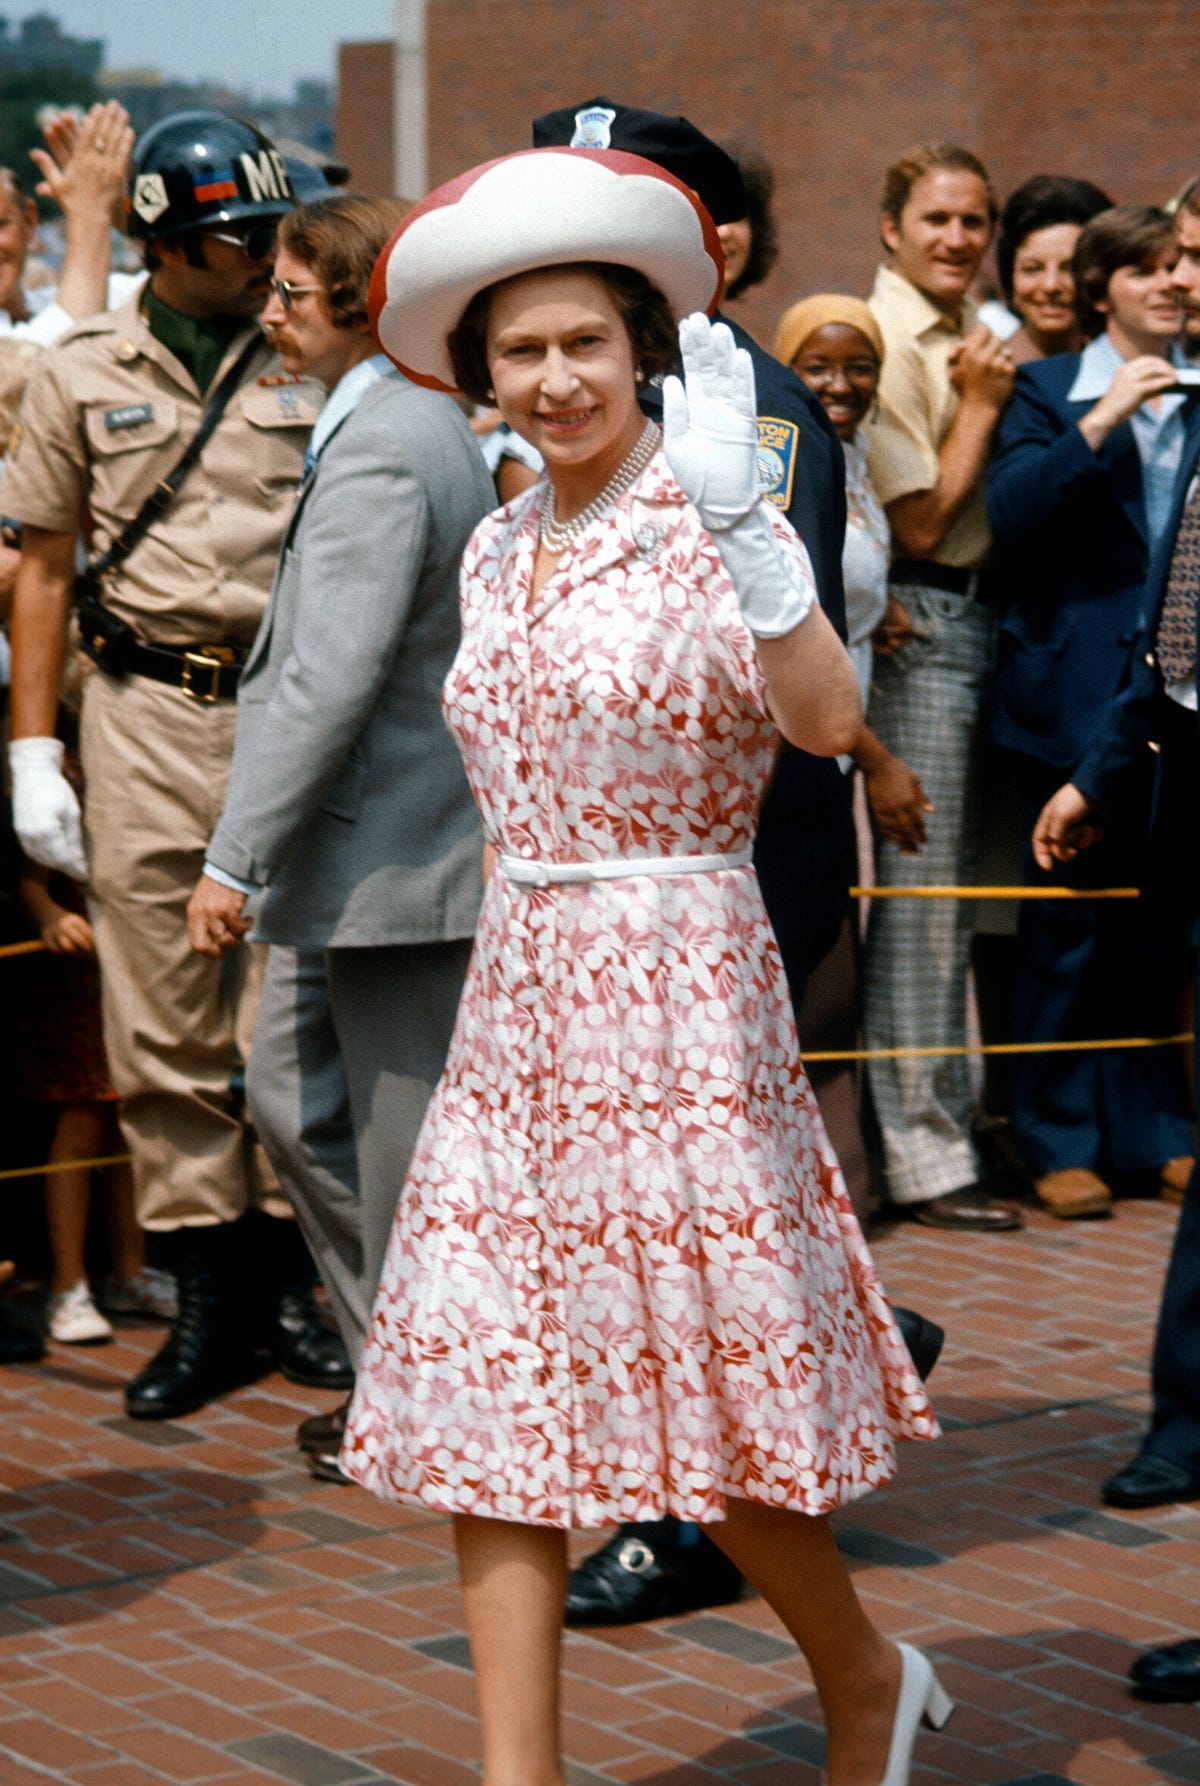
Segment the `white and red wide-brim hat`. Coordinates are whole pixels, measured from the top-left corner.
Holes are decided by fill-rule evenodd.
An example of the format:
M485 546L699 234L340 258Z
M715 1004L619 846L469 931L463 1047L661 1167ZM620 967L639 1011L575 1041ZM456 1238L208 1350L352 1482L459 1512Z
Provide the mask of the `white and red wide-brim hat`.
M723 284L723 256L715 225L695 195L678 180L642 157L619 151L540 147L479 165L433 191L411 210L379 256L370 282L369 317L382 350L413 382L449 392L457 388L445 341L473 297L492 283L540 268L590 260L627 266L643 273L664 295L677 317L715 309Z

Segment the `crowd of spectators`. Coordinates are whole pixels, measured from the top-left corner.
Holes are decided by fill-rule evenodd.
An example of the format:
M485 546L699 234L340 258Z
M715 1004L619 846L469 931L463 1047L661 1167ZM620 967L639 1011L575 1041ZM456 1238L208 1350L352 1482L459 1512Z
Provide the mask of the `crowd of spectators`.
M837 961L834 1000L872 1058L857 1075L862 1121L830 1094L829 1121L846 1159L865 1160L855 1195L944 1228L992 1231L1021 1223L1013 1160L1055 1216L1102 1215L1123 1189L1181 1194L1192 1155L1190 1091L1172 1051L1020 1060L1000 1098L1007 1149L982 1133L979 1078L967 1058L972 943L984 1040L1033 1042L1168 1033L1181 1026L1191 915L1179 889L1172 824L1144 851L1146 787L1114 813L1104 844L1076 869L1038 867L1030 844L1038 810L1066 771L1086 785L1133 626L1147 557L1163 527L1192 395L1177 383L1190 349L1172 279L1171 217L1153 206L1118 206L1086 179L1038 174L999 206L984 165L965 148L933 144L912 149L885 172L878 228L884 255L870 296L821 292L790 305L778 324L773 351L818 400L845 452L844 625L869 716L842 773L861 772L867 825L858 841L881 887L973 886L985 830L999 831L984 852L1004 883L1138 884L1139 903L1021 901L1015 937L976 937L981 911L970 899L876 899L866 924L846 923L850 947L828 954L843 911L814 909L790 858L774 911L802 1029L826 1034L805 989L822 959ZM6 934L40 936L51 959L5 967L21 1016L7 1025L7 1092L18 1117L26 1106L53 1107L53 1124L32 1127L54 1163L121 1152L100 1034L92 936L78 882L21 859L10 847ZM8 213L0 327L10 414L36 362L78 317L136 295L139 281L115 278L106 300L109 230L131 141L123 115L112 105L50 124L39 190L65 211L67 252L57 291L24 269L37 219L17 172L5 174ZM82 1270L89 1173L46 1180L53 1253L50 1328L57 1338L95 1340L109 1331ZM729 303L767 277L787 218L773 216L771 169L746 156L734 216L720 215ZM171 1275L145 1264L127 1181L110 1185L109 1309L170 1315ZM538 474L537 455L484 407L471 418L500 497L508 500ZM817 822L816 783L786 809L789 830L823 851L824 881L858 878L843 821ZM70 652L60 719L70 769L79 654ZM11 526L3 550L6 606L20 558ZM317 170L296 168L308 195L330 190ZM767 887L775 858L765 827L760 869ZM538 122L542 142L573 109ZM789 925L804 937L789 955Z
M480 893L478 823L435 702L453 653L456 569L474 524L539 478L539 456L492 413L464 328L451 337L471 428L405 383L376 351L366 313L370 271L405 206L343 197L307 169L303 205L274 146L235 120L157 126L135 147L119 106L50 123L39 189L67 218L58 290L24 280L37 219L16 172L0 175L0 391L13 423L1 488L0 605L12 608L11 819L5 811L1 998L7 1134L46 1160L44 1255L13 1222L0 1247L46 1281L45 1329L52 1344L103 1343L114 1316L167 1322L165 1345L125 1393L132 1416L184 1416L276 1360L296 1381L341 1392L353 1386L396 1198L448 1041ZM803 1041L858 1038L864 1067L813 1078L858 1208L973 1236L1020 1228L1030 1196L1060 1220L1109 1216L1125 1193L1181 1200L1194 1168L1194 1091L1178 1047L1096 1051L1086 1044L1186 1029L1195 912L1185 813L1195 771L1194 667L1144 737L1138 662L1154 664L1146 580L1181 528L1179 490L1198 402L1185 323L1194 311L1170 208L1121 204L1079 177L1038 174L1000 204L982 161L956 144L918 144L882 173L879 270L870 294L822 292L818 253L768 352L736 325L736 301L769 275L777 246L770 171L652 115L599 100L537 120L534 142L629 147L679 174L709 207L726 257L728 320L756 363L761 490L805 540L821 604L848 642L867 717L844 755L822 759L783 745L763 810L755 860ZM567 1613L581 1623L687 1608L736 1593L738 1572L673 1520L626 1533L600 1566L577 1575ZM972 988L985 1042L1080 1043L1079 1051L1019 1056L983 1124L970 1047ZM1016 932L978 944L975 888L985 859L1000 883L1068 897L1009 899ZM314 1472L334 1482L348 1403L299 1431ZM109 283L113 216L143 244L146 279ZM0 1363L37 1358L41 1332L0 1326ZM937 1356L920 1315L896 1312L922 1375ZM849 891L867 862L879 892L862 923ZM88 1220L94 1179L103 1185L107 1232ZM651 421L663 406L653 377L639 396ZM418 1011L392 1043L394 1001ZM1182 219L1200 214L1195 186L1178 201ZM980 308L993 256L1000 295Z

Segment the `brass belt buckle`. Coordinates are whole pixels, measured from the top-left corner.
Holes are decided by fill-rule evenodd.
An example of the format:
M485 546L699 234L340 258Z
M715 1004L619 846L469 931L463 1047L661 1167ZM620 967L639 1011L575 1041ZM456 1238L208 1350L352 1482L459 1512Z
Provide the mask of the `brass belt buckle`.
M211 647L197 652L184 652L181 676L181 688L185 697L203 704L216 704L220 694L220 674L223 667L233 661L233 654L228 647ZM198 670L203 672L208 680L207 688L203 683L197 684L194 678Z

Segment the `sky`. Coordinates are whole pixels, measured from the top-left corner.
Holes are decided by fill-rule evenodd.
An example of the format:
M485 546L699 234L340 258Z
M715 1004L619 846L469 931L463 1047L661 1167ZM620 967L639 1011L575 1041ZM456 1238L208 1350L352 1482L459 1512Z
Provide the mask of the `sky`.
M38 11L57 17L65 34L106 40L108 68L158 67L167 77L189 80L212 79L266 98L290 96L296 78L335 79L337 42L379 39L392 35L393 0L3 0L14 35L20 19Z

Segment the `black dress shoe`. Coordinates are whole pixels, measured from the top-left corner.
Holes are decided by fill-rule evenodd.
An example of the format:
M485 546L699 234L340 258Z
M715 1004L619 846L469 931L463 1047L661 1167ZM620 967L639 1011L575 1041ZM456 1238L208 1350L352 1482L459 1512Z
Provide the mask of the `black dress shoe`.
M571 1627L623 1625L671 1616L737 1600L743 1577L729 1559L701 1533L698 1543L683 1545L646 1538L638 1526L627 1526L571 1572L564 1622Z
M893 1304L892 1312L916 1369L922 1381L927 1381L938 1360L945 1341L945 1332L940 1326L908 1308Z
M0 1366L34 1362L45 1356L46 1348L43 1340L38 1334L15 1325L4 1319L0 1319Z
M179 1309L163 1347L125 1389L125 1405L132 1418L171 1419L195 1412L217 1397L262 1374L248 1330L240 1254L241 1226L238 1222L184 1230L170 1237L172 1265L178 1284Z
M1130 1678L1142 1697L1165 1702L1200 1701L1200 1639L1187 1639L1176 1643L1148 1651L1138 1658L1129 1670Z
M324 1453L336 1454L340 1447L346 1424L351 1399L348 1395L344 1402L329 1413L311 1416L300 1422L296 1430L296 1443L301 1450L309 1454Z
M1023 1227L1023 1217L1015 1205L993 1195L980 1185L970 1185L924 1202L900 1206L899 1212L924 1225L944 1230L990 1232L1012 1231Z
M310 1475L315 1479L328 1483L344 1486L353 1486L353 1480L341 1469L338 1459L338 1454L336 1450L329 1452L310 1452L306 1454Z
M1136 1509L1200 1499L1200 1477L1166 1457L1150 1452L1142 1452L1119 1470L1104 1483L1100 1494L1104 1503L1116 1507Z
M326 1323L311 1290L305 1285L282 1290L278 1300L275 1322L268 1336L268 1347L286 1378L302 1386L334 1390L353 1390L354 1372L340 1335Z

